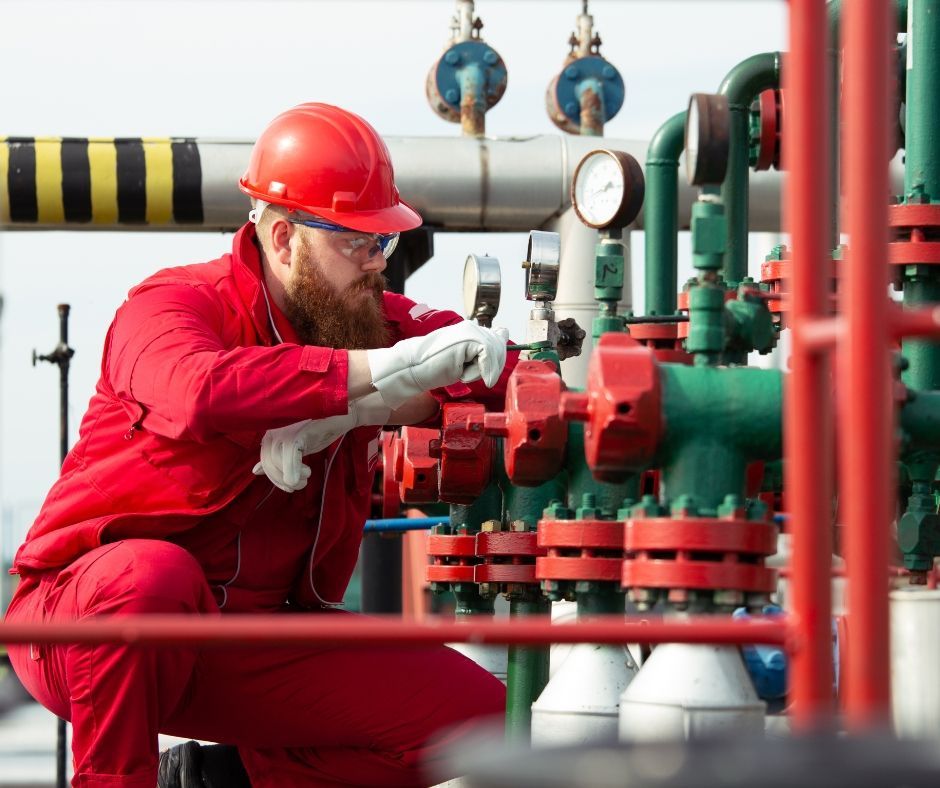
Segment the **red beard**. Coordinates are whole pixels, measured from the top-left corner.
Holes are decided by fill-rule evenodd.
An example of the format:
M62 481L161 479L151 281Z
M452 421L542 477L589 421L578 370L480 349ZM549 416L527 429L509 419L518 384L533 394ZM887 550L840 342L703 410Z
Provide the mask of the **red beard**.
M385 347L391 344L391 336L382 311L383 294L387 282L381 274L374 272L367 274L338 294L320 271L305 245L300 249L298 274L291 279L286 288L286 315L304 344L353 350Z

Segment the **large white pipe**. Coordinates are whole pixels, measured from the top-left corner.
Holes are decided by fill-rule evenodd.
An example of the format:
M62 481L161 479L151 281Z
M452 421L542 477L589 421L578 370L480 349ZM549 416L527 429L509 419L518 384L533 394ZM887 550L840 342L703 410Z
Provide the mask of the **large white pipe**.
M940 665L940 590L912 588L894 591L890 593L892 709L894 730L899 737L940 740L940 687L937 676Z
M570 184L575 167L586 153L601 146L628 152L643 164L648 144L644 141L562 135L543 135L526 138L412 137L385 137L392 156L398 185L403 197L417 208L431 228L449 231L525 231L546 226L570 208ZM11 220L11 204L30 192L28 175L11 193L7 173L17 156L29 152L30 144L2 142L7 148L0 157L0 184L7 184L7 189L0 188L0 229L145 229L230 231L241 225L247 217L248 199L237 189L237 180L244 172L253 142L247 141L196 140L189 140L188 166L198 167L198 180L191 198L201 203L202 221L178 225L169 214L162 220L151 219L149 223L125 224L116 221L116 212L97 197L92 209L97 212L89 222L64 222L55 210L34 220ZM750 193L751 230L777 232L780 228L780 174L775 172L752 173ZM61 184L69 185L70 170L42 171L48 163L62 160L49 148L29 158L46 197ZM171 203L171 196L163 192L173 189L176 173L169 170L156 173L153 182L146 182L148 199L156 194ZM679 224L687 229L696 191L679 179ZM113 149L91 157L92 161L115 161L113 140L90 140L89 145ZM61 139L37 139L33 146L61 146ZM75 173L87 189L89 174L87 167ZM95 191L98 173L93 168L89 179ZM114 164L102 177L114 182ZM643 229L642 212L635 225ZM137 176L146 181L146 172Z

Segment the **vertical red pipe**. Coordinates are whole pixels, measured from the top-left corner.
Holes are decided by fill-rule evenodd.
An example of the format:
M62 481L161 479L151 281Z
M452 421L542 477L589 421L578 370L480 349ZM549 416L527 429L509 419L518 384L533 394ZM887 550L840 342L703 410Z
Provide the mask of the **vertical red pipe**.
M889 625L887 572L895 461L892 441L894 412L890 396L889 318L887 288L889 107L890 43L895 30L889 0L852 0L843 4L844 78L844 143L843 166L849 250L843 278L845 334L840 350L840 377L837 388L840 401L840 463L844 471L840 497L845 524L850 648L847 655L844 693L847 724L853 731L888 723L890 708Z
M831 719L833 705L830 620L831 612L831 517L833 436L830 367L829 355L809 343L800 329L826 314L830 251L828 242L831 206L828 201L829 149L827 141L828 111L826 64L826 5L824 0L790 0L790 58L784 63L783 77L787 98L787 119L782 147L788 178L785 186L784 217L791 234L794 264L792 268L792 351L785 403L785 471L792 537L792 603L798 629L797 647L792 659L791 688L794 725L803 730L824 725Z

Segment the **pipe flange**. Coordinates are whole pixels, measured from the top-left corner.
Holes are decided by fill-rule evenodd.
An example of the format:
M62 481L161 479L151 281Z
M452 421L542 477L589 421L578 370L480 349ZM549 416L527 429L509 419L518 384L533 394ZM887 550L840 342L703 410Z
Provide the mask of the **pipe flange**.
M900 204L889 206L889 224L893 232L893 240L888 246L888 262L896 266L927 265L940 265L940 204L925 202ZM900 287L903 271L894 271L895 286Z
M447 584L446 586L433 589L437 591L448 590L451 583L474 583L474 567L479 561L476 555L476 534L467 533L463 528L456 534L433 533L428 536L427 553L431 562L426 569L426 578L428 582L438 584Z
M628 334L642 344L652 350L657 360L662 363L675 363L689 365L693 364L693 356L685 351L683 338L679 334L679 328L682 323L668 323L632 324L628 326Z
M546 109L549 117L556 126L567 133L576 134L582 133L582 109L589 117L589 127L592 131L602 127L620 112L625 96L625 87L623 79L618 70L602 56L590 55L566 63L562 71L553 78L546 91Z
M761 597L776 591L777 573L764 565L764 559L776 552L777 530L773 523L765 520L748 520L737 513L728 517L668 517L632 518L627 521L624 536L625 557L622 568L622 585L636 599L648 604L663 596L680 608L689 604L691 593L712 607L736 607L746 603L748 595Z
M583 582L620 583L622 570L624 522L605 520L551 520L541 520L538 526L538 544L547 550L547 556L536 558L536 577L543 582L543 590L559 592L558 583Z
M535 562L537 557L545 554L545 550L538 545L536 531L484 531L476 534L476 555L483 560L474 567L474 581L483 586L480 593L504 593L510 596L525 593L526 587L539 585L535 573Z

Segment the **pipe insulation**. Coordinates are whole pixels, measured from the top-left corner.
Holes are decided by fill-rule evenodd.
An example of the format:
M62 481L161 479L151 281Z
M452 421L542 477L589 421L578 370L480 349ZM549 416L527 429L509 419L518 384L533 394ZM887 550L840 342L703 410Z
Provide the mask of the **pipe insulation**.
M66 229L113 230L119 229L231 231L245 223L249 202L236 186L248 160L252 142L186 138L112 138L0 137L0 229ZM622 150L644 162L648 145L646 141L544 135L527 138L387 137L401 195L421 213L429 227L450 231L526 231L546 225L569 209L571 177L583 155L600 147ZM750 230L779 232L781 175L774 171L750 175ZM696 191L681 181L679 187L679 227L687 229ZM898 166L897 181L901 183L904 175ZM642 212L635 226L643 227Z

